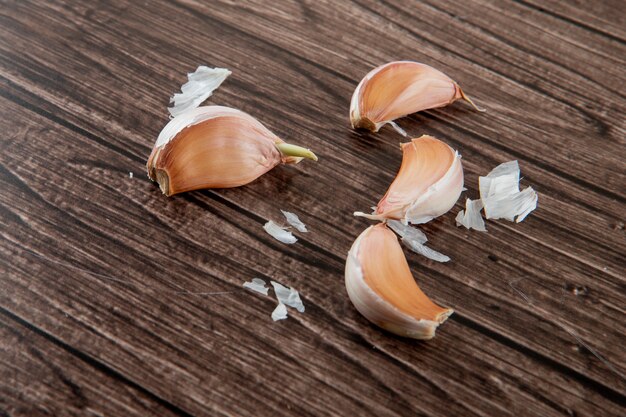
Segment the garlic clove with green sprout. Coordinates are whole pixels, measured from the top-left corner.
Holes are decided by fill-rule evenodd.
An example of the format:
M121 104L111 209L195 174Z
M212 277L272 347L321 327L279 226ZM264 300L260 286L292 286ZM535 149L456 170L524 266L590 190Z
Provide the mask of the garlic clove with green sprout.
M425 135L400 145L404 154L399 172L384 196L380 201L372 214L358 212L354 214L376 220L400 220L404 223L418 224L425 223L449 211L457 201L463 189L463 171L460 155L445 143L433 137Z
M421 290L413 278L409 266L396 236L383 222L365 230L355 241L348 254L345 270L345 284L350 299L355 307L363 316L376 325L398 335L418 339L430 339L434 337L436 328L453 313L452 309L440 307L428 298Z
M160 133L147 163L148 176L154 181L158 182L163 193L169 196L186 191L209 188L230 188L244 185L249 183L281 163L291 164L300 162L303 158L317 161L317 157L310 150L284 142L253 117L239 110L221 106L204 106L189 110L173 118Z
M464 93L458 84L449 77L440 71L427 65L410 61L397 61L385 64L374 69L367 74L359 84L353 94L350 109L350 119L353 128L364 128L376 132L384 125L404 116L424 110L446 106L460 99L467 101L478 111L485 111L476 106Z

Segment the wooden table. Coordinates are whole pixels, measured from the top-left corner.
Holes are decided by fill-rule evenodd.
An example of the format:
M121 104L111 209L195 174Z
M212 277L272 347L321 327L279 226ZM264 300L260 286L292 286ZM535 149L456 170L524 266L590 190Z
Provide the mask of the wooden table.
M521 1L332 2L300 1L211 2L199 1L18 1L2 4L1 279L0 416L279 416L527 416L616 416L625 414L626 395L625 310L625 118L626 7L624 1ZM453 257L443 265L406 251L415 278L430 298L457 311L430 342L407 340L379 331L355 311L345 292L343 272L346 254L356 236L371 223L351 213L367 209L383 195L401 163L398 142L405 139L386 126L378 135L352 131L347 120L349 101L356 84L372 67L397 59L417 60L437 67L455 79L487 112L478 114L463 102L399 120L412 137L427 133L443 139L463 155L468 197L477 198L477 179L501 162L518 159L526 184L540 192L539 207L522 223L487 221L487 234L455 227L454 219L465 198L449 213L423 227L432 247ZM313 149L320 162L279 167L245 188L192 192L167 198L145 176L145 160L166 121L169 98L199 64L230 68L234 73L208 102L238 108L255 116L280 137ZM254 277L273 279L300 290L307 311L276 323L269 318L276 299L242 290L242 283ZM280 209L297 212L310 229L293 245L281 244L262 231L266 220L281 220Z

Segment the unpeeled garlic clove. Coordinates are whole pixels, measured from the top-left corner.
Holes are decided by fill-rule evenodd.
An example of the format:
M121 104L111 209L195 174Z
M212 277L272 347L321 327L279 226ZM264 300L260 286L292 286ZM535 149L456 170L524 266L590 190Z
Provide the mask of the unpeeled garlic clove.
M285 143L253 117L239 110L221 106L204 106L187 111L172 119L160 133L147 163L148 176L159 184L161 189L168 196L187 191L208 188L228 188L240 186L249 183L281 163L297 163L304 158L318 160L310 150L298 146Z
M348 254L345 271L345 284L350 299L357 310L370 321L380 327L398 335L418 339L430 339L435 336L435 329L453 313L452 309L440 307L430 300L421 290L413 278L409 266L396 236L383 222L382 223L368 228L357 238Z
M394 120L419 111L446 106L461 98L466 101L479 111L485 111L476 106L464 93L458 84L449 77L440 71L427 65L410 61L395 61L378 67L368 73L358 85L352 96L350 111L350 119L353 128L364 128L376 132L384 125Z
M402 164L396 177L384 196L377 205L373 214L365 214L358 211L354 214L376 220L400 220L406 223L419 224L428 222L434 218L444 214L452 208L458 199L463 189L463 171L460 155L445 143L431 136L424 135L419 138L412 139L411 142L401 144L403 155Z

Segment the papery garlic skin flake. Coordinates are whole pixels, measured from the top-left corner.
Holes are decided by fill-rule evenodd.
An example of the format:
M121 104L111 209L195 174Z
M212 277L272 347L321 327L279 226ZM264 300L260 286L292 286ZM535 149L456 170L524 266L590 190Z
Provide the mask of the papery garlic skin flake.
M501 198L493 197L483 200L485 206L484 211L487 219L498 219L503 218L513 222L514 217L518 217L514 220L518 223L524 220L528 214L536 208L538 199L537 193L531 187L527 187L523 191Z
M279 303L274 310L271 315L272 320L274 321L283 320L287 318L288 316L287 308L286 307L283 303Z
M393 231L401 237L401 240L404 245L414 252L438 262L446 262L451 261L449 257L424 245L428 240L425 234L420 230L409 225L406 225L399 221L395 220L391 220L386 223Z
M299 231L304 233L308 231L305 224L303 223L295 213L288 212L283 210L281 210L281 211L285 217L288 223Z
M457 83L440 71L427 65L410 61L395 61L378 67L369 72L359 84L353 94L350 109L350 119L353 128L364 128L374 132L378 131L382 126L394 120L419 111L446 106L459 99L464 99L479 111L484 111L474 105L472 101L465 95Z
M450 257L427 246L413 241L402 238L402 243L414 252L434 261L443 263L451 261Z
M516 219L516 223L523 221L532 211L536 209L538 201L538 196L532 187L528 187L519 193L524 195L520 197L521 201L518 203L520 208L516 210L518 214Z
M289 231L270 220L263 227L265 231L277 240L283 243L288 244L292 244L297 242L297 238Z
M480 231L486 231L485 223L482 217L481 212L483 205L482 200L472 200L468 198L466 200L465 210L461 210L457 215L455 220L457 226L463 226L469 229L474 229Z
M302 313L306 310L298 292L295 289L286 287L279 283L271 280L271 284L273 287L278 301L290 307L294 308L301 313Z
M452 208L461 194L463 186L463 170L460 155L445 143L433 137L425 135L410 142L401 144L403 155L402 164L398 173L385 195L378 204L373 214L356 213L354 214L376 220L400 220L405 223L418 224L425 223L439 216L444 214Z
M168 196L187 191L208 188L229 188L248 184L281 163L297 163L303 158L317 160L316 156L307 149L285 143L250 115L235 109L221 106L203 106L188 111L172 119L164 128L158 137L147 164L148 176L159 184L161 189Z
M421 244L425 244L428 240L426 234L421 230L396 220L391 220L387 222L387 226L391 229L403 239Z
M396 123L392 121L389 122L390 127L391 126L400 134L405 137L409 136L408 135L406 131Z
M350 299L357 310L370 321L380 327L401 336L419 339L430 339L435 336L435 329L453 313L452 309L439 307L426 296L415 282L401 247L394 233L382 223L368 228L357 238L348 254L345 271L346 288Z
M269 289L266 285L265 281L259 278L253 278L251 282L245 282L243 283L243 287L264 295L268 295Z
M181 92L173 95L170 100L174 105L168 109L173 118L189 110L197 107L211 95L225 80L231 73L228 69L222 68L212 68L205 66L199 66L194 72L188 74L188 82L182 85Z
M484 207L485 217L488 219L499 219L503 218L510 221L515 221L519 223L525 219L527 215L537 207L538 197L537 193L529 186L521 192L519 188L520 174L520 169L517 161L510 161L502 164L495 168L488 175L479 177L479 188L481 200Z

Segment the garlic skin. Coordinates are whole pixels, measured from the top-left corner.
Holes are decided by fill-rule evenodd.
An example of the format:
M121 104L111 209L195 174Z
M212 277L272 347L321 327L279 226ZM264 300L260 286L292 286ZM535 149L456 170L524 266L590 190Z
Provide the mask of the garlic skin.
M204 101L211 96L214 91L221 85L232 72L224 68L212 68L205 66L198 66L196 70L192 73L187 73L188 81L181 86L181 93L176 93L170 98L170 102L174 106L167 108L173 118L189 110L197 107Z
M485 111L476 106L464 93L458 84L442 72L425 64L409 61L396 61L379 66L368 73L359 84L353 94L350 109L350 117L352 128L361 128L376 132L384 125L394 120L419 111L446 106L461 98L466 101L479 111Z
M293 227L300 232L305 233L309 232L308 231L306 225L300 220L298 216L294 213L282 210L281 211L282 213L289 224Z
M187 191L208 188L228 188L240 186L249 183L281 163L297 163L304 158L317 160L316 156L308 149L285 143L250 115L235 109L221 106L203 106L185 112L174 118L163 128L157 140L147 163L147 168L150 179L159 183L161 190L168 196Z
M451 258L425 245L428 240L427 236L420 230L412 226L406 225L399 221L395 220L391 220L386 222L390 229L392 230L400 237L403 244L412 251L425 257L438 262L449 262Z
M483 203L482 199L474 200L467 198L465 205L465 210L460 210L455 219L457 227L462 225L468 229L474 229L478 231L486 232L485 223L481 215L481 211L483 207Z
M368 228L357 238L348 254L345 271L345 284L351 302L362 315L377 326L401 336L425 340L433 338L437 327L453 313L452 309L440 307L431 301L421 290L413 278L409 266L396 236L383 222L382 223Z
M532 187L528 187L521 191L519 187L520 175L520 171L518 161L514 160L500 164L485 176L479 176L479 187L481 200L484 207L485 215L487 219L498 219L502 218L519 223L525 219L537 206L538 196Z
M288 231L286 227L282 227L277 224L271 220L265 223L263 227L265 231L275 239L283 243L288 244L293 244L297 242L297 238L289 231Z
M267 286L266 288L266 283L263 279L257 278L253 278L252 281L248 282L244 282L242 285L243 287L255 292L262 294L266 296L268 295L269 288Z
M404 223L420 224L425 223L449 211L454 205L462 192L464 179L460 155L445 143L431 136L424 135L419 138L412 139L411 142L401 144L403 155L402 163L399 172L384 196L377 205L373 214L366 214L359 212L353 214L376 220L400 220Z

